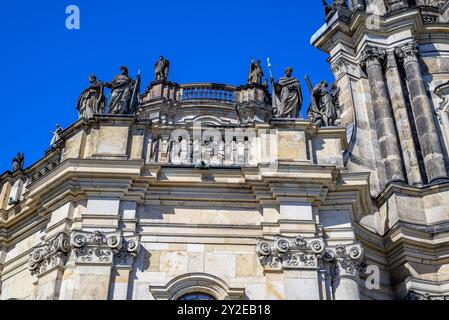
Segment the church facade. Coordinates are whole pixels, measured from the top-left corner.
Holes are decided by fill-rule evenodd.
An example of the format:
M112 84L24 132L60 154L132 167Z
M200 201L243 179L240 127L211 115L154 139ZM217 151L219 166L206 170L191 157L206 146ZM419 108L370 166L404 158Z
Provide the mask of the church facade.
M365 0L337 1L325 5L326 24L310 39L313 46L327 53L335 82L313 84L307 79L311 99L306 120L298 117L305 92L291 67L282 78L265 80L260 61L252 61L247 84L236 86L206 83L180 84L169 80L170 62L161 56L155 65L155 80L143 89L139 77L131 78L125 65L111 82L102 82L93 74L78 101L79 120L66 129L59 127L44 157L27 168L20 152L13 161L13 169L0 175L0 300L193 300L197 299L236 300L339 300L449 299L449 22L449 0ZM104 90L111 89L111 100L106 102Z

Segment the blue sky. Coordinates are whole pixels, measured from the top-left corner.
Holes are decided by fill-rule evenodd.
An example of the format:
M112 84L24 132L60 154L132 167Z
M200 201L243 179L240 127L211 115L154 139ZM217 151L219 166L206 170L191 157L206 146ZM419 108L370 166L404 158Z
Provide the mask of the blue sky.
M142 73L142 91L153 78L153 65L161 53L171 61L170 80L180 83L199 82L212 82L238 85L244 84L247 78L250 57L261 58L267 76L266 57L270 56L276 78L282 75L285 66L292 66L301 82L306 97L308 92L303 75L308 74L314 82L325 79L331 82L333 78L326 61L327 55L310 45L310 37L324 24L321 0L307 1L290 0L264 1L229 0L225 1L173 1L131 0L125 1L107 0L51 0L43 1L23 0L5 2L2 6L3 15L0 24L2 48L0 55L4 74L0 79L2 94L0 105L3 119L0 129L0 172L10 169L12 159L19 150L25 153L25 165L29 166L43 156L51 139L50 131L59 123L65 128L77 120L76 102L79 95L88 85L87 78L90 73L95 73L101 81L110 81L123 64L128 66L132 77L140 69ZM65 12L68 5L77 5L81 12L81 30L67 30L65 24L67 16ZM307 107L309 98L305 97L303 114Z

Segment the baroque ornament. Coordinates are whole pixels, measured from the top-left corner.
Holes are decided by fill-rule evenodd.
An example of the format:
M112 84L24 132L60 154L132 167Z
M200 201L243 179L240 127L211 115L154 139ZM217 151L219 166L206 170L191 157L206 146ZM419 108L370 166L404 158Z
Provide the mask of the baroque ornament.
M396 48L396 53L399 58L404 61L404 64L407 64L409 62L418 60L419 52L419 46L417 42L415 41L410 41L410 42L400 47Z
M39 276L55 268L64 266L67 259L68 253L71 249L69 237L65 233L60 233L59 235L52 239L48 241L43 245L36 248L30 256L28 267L32 274Z
M263 108L263 104L261 103L247 101L240 103L236 103L235 106L237 113L239 117L240 124L251 124L259 122L265 122L266 115L262 113Z
M342 271L351 274L363 273L366 267L362 261L364 256L364 250L360 244L355 244L347 246L342 245L338 245L335 249L327 248L323 240L319 238L307 240L301 236L294 238L278 237L274 240L263 240L256 246L256 252L264 268L269 271L276 271L292 269L315 269L319 267L319 262L333 265L334 274L338 276Z
M279 237L273 241L261 241L257 246L256 251L263 266L269 270L296 269L305 269L316 268L318 265L317 261L323 257L325 253L325 247L324 242L320 239L314 239L307 241L303 237L299 236L294 239Z
M132 263L132 261L138 254L140 245L138 239L131 237L123 237L120 233L114 232L110 233L106 233L98 231L94 232L89 232L77 231L72 235L71 244L74 249L75 256L78 263L112 263L115 257L118 263L121 264L125 262Z

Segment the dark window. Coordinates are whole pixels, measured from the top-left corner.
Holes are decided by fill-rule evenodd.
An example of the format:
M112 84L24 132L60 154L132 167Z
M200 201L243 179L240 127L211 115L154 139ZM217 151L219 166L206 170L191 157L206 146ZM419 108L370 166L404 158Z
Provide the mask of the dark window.
M210 295L201 293L190 293L192 294L187 294L178 299L179 300L190 301L209 300L216 300L215 298Z

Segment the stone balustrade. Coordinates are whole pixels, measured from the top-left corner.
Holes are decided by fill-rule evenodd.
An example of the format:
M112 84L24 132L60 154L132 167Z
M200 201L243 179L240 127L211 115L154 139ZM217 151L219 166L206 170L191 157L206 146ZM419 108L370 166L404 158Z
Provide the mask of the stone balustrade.
M182 101L199 100L206 100L217 101L225 103L235 103L235 92L237 89L236 87L224 85L216 84L189 84L187 85L181 85L178 92L177 96L181 98Z

